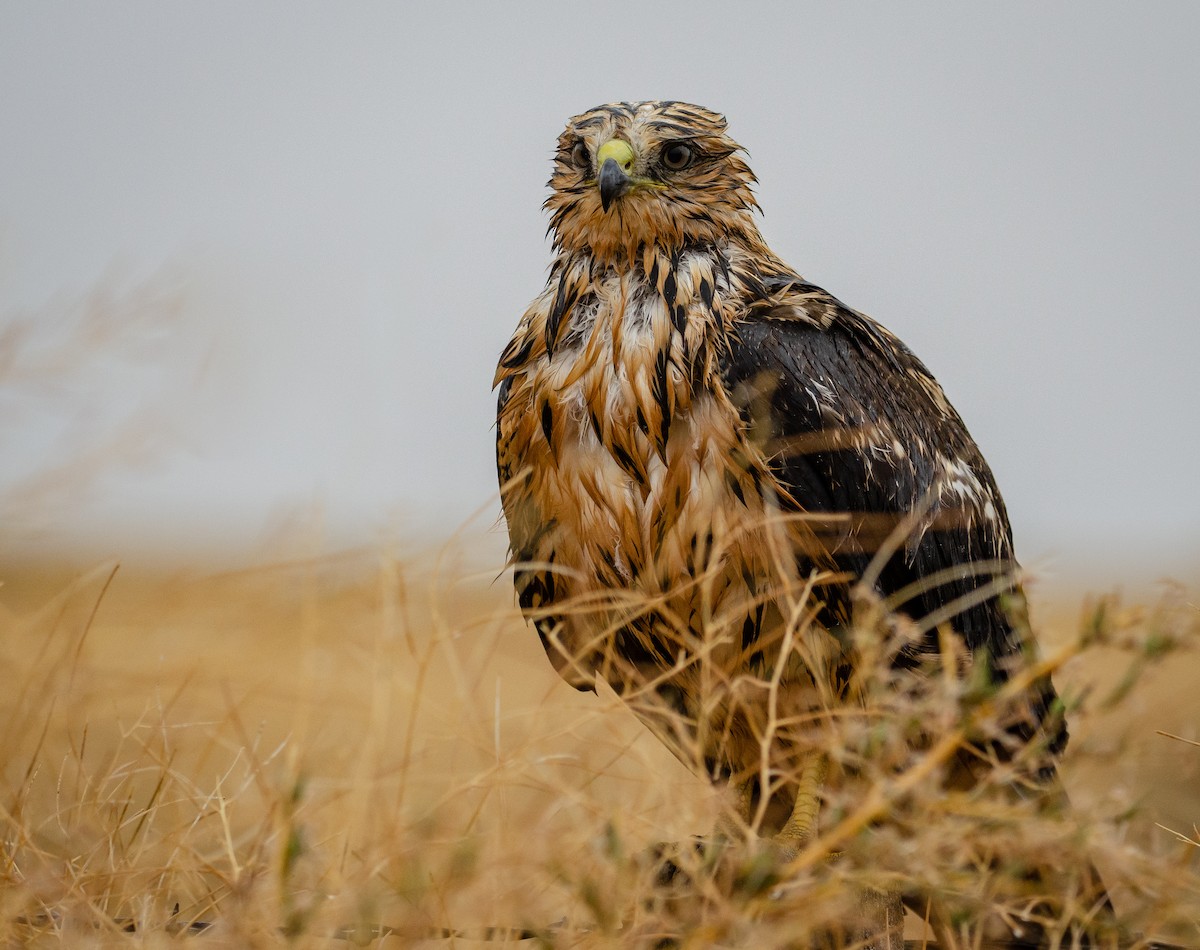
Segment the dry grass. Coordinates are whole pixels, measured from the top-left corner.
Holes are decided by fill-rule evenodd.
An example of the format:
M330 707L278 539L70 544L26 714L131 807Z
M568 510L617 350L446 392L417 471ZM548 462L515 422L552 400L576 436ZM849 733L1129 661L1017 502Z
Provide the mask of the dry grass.
M875 764L828 805L841 859L801 857L786 880L752 852L732 854L716 872L696 858L686 894L654 886L655 867L638 856L656 842L709 834L730 803L651 738L617 697L577 694L557 680L532 633L512 606L508 579L474 574L458 552L427 559L363 555L208 577L132 577L102 566L71 580L45 571L4 570L0 699L0 937L6 945L151 946L190 938L205 946L325 945L343 928L386 924L397 931L385 944L406 947L446 929L493 925L540 930L543 944L557 946L650 946L661 934L689 935L693 945L788 946L806 939L862 889L910 881L995 908L1011 898L960 872L983 852L1010 862L1049 860L1063 868L1090 856L1100 865L1130 929L1200 943L1200 792L1198 611L1183 592L1170 589L1149 607L1123 607L1111 599L1045 611L1044 654L1065 658L1056 678L1073 705L1073 744L1064 772L1077 808L1053 817L985 793L946 795L937 787L938 764L907 750L900 707L871 726L827 731L839 754ZM906 697L912 715L947 715L946 695ZM202 937L179 936L196 919L214 924ZM963 716L981 715L959 695L952 706ZM879 807L852 822L865 800Z

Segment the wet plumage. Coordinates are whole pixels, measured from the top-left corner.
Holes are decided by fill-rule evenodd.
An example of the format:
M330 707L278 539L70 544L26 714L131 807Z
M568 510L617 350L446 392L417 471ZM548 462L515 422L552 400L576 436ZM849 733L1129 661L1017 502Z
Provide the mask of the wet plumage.
M763 662L788 600L810 580L819 623L830 630L851 622L853 584L868 571L880 596L900 595L899 610L917 623L920 635L896 660L902 666L938 649L938 625L948 623L1003 678L1024 650L1011 615L1016 567L1006 512L990 470L938 383L916 357L885 328L806 280L769 251L757 228L752 174L718 114L680 102L606 105L571 119L559 142L548 201L555 254L546 288L530 305L500 360L497 459L520 596L560 674L581 687L602 675L620 690L673 668L670 685L688 714L702 664L679 661L698 637L706 659L729 677ZM1045 718L1054 693L1043 681L1016 731L1027 739ZM735 725L725 748L710 751L732 772L745 767ZM1056 750L1066 738L1059 721L1048 743ZM871 563L889 537L896 552Z
M802 277L769 250L755 223L754 177L720 114L676 101L608 104L572 118L559 139L547 202L555 255L546 286L525 312L498 365L497 463L519 602L561 676L582 689L602 678L625 695L656 698L633 707L675 750L733 786L743 820L767 773L786 777L766 794L772 806L783 800L773 840L789 855L814 834L829 759L796 727L769 732L766 694L773 678L789 714L854 702L852 634L861 635L863 603L886 607L875 621L893 670L926 669L945 647L954 651L952 666L1000 684L1026 667L1031 654L1007 514L992 473L955 409L921 361L883 326ZM1051 682L1035 677L984 742L961 752L952 783L974 783L976 763L1027 753L1015 782L1054 799L1054 768L1067 736ZM1092 898L1108 905L1093 874Z

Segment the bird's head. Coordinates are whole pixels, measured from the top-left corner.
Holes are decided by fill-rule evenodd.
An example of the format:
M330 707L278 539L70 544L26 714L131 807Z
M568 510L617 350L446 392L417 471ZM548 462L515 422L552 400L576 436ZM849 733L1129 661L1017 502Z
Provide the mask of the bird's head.
M667 101L606 104L572 118L559 139L547 202L555 246L569 251L589 251L600 259L634 258L642 244L671 248L758 237L752 214L758 207L751 189L755 177L740 155L741 147L727 135L725 117L699 106Z

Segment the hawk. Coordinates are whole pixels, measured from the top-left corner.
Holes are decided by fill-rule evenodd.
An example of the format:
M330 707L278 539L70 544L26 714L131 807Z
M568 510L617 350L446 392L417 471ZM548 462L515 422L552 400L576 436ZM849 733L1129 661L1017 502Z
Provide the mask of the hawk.
M554 255L546 287L524 313L498 365L497 465L520 603L560 675L581 689L606 679L618 692L656 695L663 703L640 711L669 740L686 731L714 776L726 776L747 802L769 792L785 801L776 840L793 849L811 837L825 764L810 757L792 769L793 783L767 792L761 786L764 694L746 685L776 677L799 705L845 698L853 661L841 647L865 588L895 610L903 642L890 661L897 669L916 668L943 649L951 629L968 657L1001 684L1028 663L1009 521L991 471L960 417L923 363L887 329L799 275L770 250L756 224L755 178L720 114L678 101L606 104L570 119L558 142L547 201ZM1034 679L1013 712L1000 755L1037 736L1044 752L1028 781L1049 783L1067 735L1048 676ZM795 646L808 630L810 650Z

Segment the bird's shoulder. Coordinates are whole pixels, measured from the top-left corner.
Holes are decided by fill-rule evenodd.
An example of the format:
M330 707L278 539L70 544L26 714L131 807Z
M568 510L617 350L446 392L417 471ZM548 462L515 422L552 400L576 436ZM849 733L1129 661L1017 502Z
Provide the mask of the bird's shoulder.
M992 473L965 424L928 368L901 340L874 319L850 307L823 288L783 269L735 272L734 279L742 296L737 318L731 325L722 362L724 383L778 473L813 500L828 495L827 504L870 510L903 510L929 497L978 511L1001 537L1008 534L1007 518Z
M722 369L728 388L740 394L743 403L766 398L786 417L778 421L793 430L871 427L906 448L937 445L949 452L979 455L960 417L931 371L900 339L879 322L849 306L823 288L788 271L734 275L741 295L737 318L731 325Z

